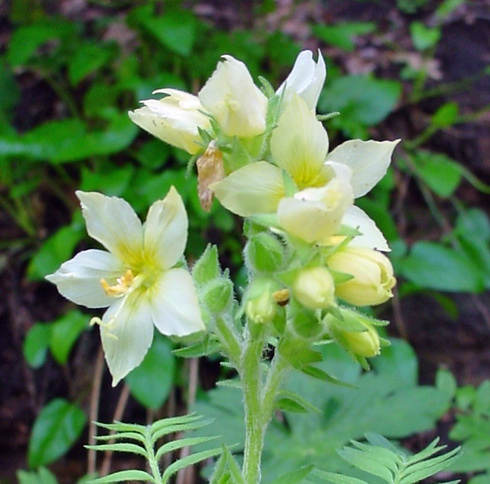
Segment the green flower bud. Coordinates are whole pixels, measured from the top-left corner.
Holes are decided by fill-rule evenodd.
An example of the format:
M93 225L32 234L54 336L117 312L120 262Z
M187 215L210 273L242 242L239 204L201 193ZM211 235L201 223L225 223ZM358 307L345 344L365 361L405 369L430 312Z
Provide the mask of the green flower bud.
M282 243L273 235L265 232L261 232L254 235L250 238L245 248L245 258L247 262L247 266L254 271L266 273L274 273L280 270L283 265L285 256L284 251L285 249Z
M380 339L375 327L365 317L350 310L342 310L341 316L343 320L331 314L327 315L325 319L329 331L332 337L341 345L350 352L356 355L364 357L374 357L380 353Z
M233 284L228 278L220 277L209 282L201 289L200 293L201 299L211 313L215 315L221 314L230 309L233 302Z
M380 353L380 338L375 328L371 326L367 326L367 330L360 332L352 332L348 331L344 332L342 336L345 344L351 352L357 355L367 357L374 357Z
M293 283L292 290L295 297L302 305L310 309L324 309L334 304L335 300L334 294L335 290L334 281L332 276L328 270L324 267L317 266L301 270L297 275Z
M397 282L393 275L393 268L388 258L379 252L370 249L346 247L346 249L335 253L328 259L327 264L334 271L347 274L352 275L352 279L341 283L336 286L336 295L341 299L352 305L360 306L375 305L383 303L392 297L392 289Z
M257 278L252 281L250 285L246 296L245 309L248 318L256 323L268 323L272 321L277 313L279 307L273 296L274 291L277 289L277 283L270 279L266 278Z

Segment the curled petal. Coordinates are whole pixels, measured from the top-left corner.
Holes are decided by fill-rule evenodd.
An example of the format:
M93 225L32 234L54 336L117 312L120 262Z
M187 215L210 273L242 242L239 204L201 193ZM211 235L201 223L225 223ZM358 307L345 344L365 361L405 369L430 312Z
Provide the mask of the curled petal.
M144 228L144 253L147 261L152 261L153 265L157 266L164 270L173 267L182 256L187 242L188 219L184 204L179 194L172 186L164 199L153 203L149 210Z
M356 206L352 206L347 210L342 219L342 224L343 224L356 229L362 234L355 237L349 244L350 247L373 249L381 251L391 251L386 240L382 233L375 223L363 210Z
M77 191L76 194L81 203L82 213L85 219L89 235L103 245L113 254L124 263L131 265L138 262L135 258L141 254L143 243L143 235L141 222L128 202L118 197L110 197L94 192Z
M300 53L297 58L291 72L283 84L277 89L277 94L280 95L284 92L284 97L287 101L294 92L303 98L310 109L315 111L319 96L326 78L326 66L320 50L318 52L318 62L313 61L313 53L309 50L305 50Z
M345 142L333 150L327 157L327 162L335 162L345 164L353 170L352 183L355 198L361 197L370 191L386 173L391 161L391 157L394 149L400 140L379 142L371 140L369 141L351 140Z
M161 276L155 283L150 300L153 323L162 334L168 335L183 336L200 331L205 329L201 314L195 289L191 276L185 269L177 268L164 272Z
M102 287L101 280L104 279L110 283L112 283L125 272L126 268L123 263L110 253L99 250L92 249L78 253L73 259L62 264L60 268L53 274L46 276L46 279L56 285L59 292L66 298L75 303L91 308L95 308L108 307L114 302L114 298L107 295Z
M285 192L283 177L283 173L280 169L273 165L264 161L247 165L233 172L221 181L213 184L209 187L213 192L223 206L232 212L244 217L258 214L271 213L275 213L280 199L284 196Z
M131 371L142 362L153 340L153 325L151 317L151 309L142 291L136 291L120 299L105 312L100 329L101 339L106 361L113 379L112 385L114 386Z

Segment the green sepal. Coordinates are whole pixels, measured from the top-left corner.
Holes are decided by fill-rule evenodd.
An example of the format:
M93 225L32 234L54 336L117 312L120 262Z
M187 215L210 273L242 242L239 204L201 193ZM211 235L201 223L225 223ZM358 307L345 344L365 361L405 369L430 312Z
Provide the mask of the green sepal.
M240 469L232 454L224 444L222 447L222 453L220 458L216 464L215 468L210 480L210 484L244 484Z
M212 354L219 353L221 347L219 343L213 340L208 336L202 341L195 344L191 346L181 348L173 350L172 353L179 357L188 358L196 358L204 356L208 356Z
M250 236L244 251L247 268L258 272L271 273L275 273L281 270L286 257L285 252L285 247L279 239L271 233L265 232L261 232Z
M353 385L342 381L334 377L323 370L317 367L310 365L308 365L300 369L303 373L316 379L327 382L332 384L349 388L354 389L359 388L355 385Z
M291 391L282 389L278 393L276 399L277 403L276 404L278 408L282 410L287 411L298 413L307 413L312 411L318 414L322 414L321 410L316 407L308 402L297 394Z
M305 478L309 475L314 468L313 464L293 471L283 474L273 481L271 484L299 484L303 482Z
M196 285L201 286L221 276L221 270L218 257L217 247L214 245L208 244L204 252L194 265L192 271L192 275Z

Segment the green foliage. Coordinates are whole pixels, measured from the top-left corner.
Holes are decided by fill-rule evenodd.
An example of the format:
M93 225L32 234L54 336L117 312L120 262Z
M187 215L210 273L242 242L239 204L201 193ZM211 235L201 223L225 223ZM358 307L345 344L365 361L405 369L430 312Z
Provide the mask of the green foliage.
M477 388L466 386L458 389L455 396L456 414L456 423L448 435L452 440L460 442L462 446L462 457L450 467L452 471L459 472L475 472L479 474L469 480L469 484L483 484L490 480L490 444L488 436L490 435L490 381L486 380Z
M79 336L88 326L88 317L77 310L72 310L55 321L50 323L37 323L33 325L27 334L23 346L24 356L31 367L38 368L44 364L48 347L53 357L59 364L64 365L67 363L70 352L72 348Z
M136 454L147 459L151 470L151 474L145 471L137 470L129 470L117 472L89 481L93 484L100 484L116 482L126 482L135 480L160 484L166 484L172 476L182 469L201 461L221 454L222 448L216 448L191 454L185 457L176 460L162 472L160 469L159 464L164 455L183 448L205 443L215 439L217 437L195 437L175 438L161 445L157 443L162 437L196 430L209 424L210 420L202 420L201 416L191 415L176 417L159 420L148 426L118 422L111 424L96 423L98 426L114 433L110 435L96 437L98 444L86 447L98 451L107 451Z
M37 471L27 471L21 470L17 471L17 478L20 484L58 484L58 480L56 478L54 474L44 467L40 467ZM76 484L85 484L95 476L85 475L76 482Z
M161 407L168 397L174 382L174 377L176 364L171 345L168 340L158 333L155 333L153 343L141 364L126 377L125 380L129 387L132 395L146 408L157 409Z
M355 45L354 41L357 36L367 34L373 32L376 28L376 24L369 22L340 22L333 25L317 25L313 27L313 33L320 39L329 44L350 52L354 51Z
M459 447L444 454L436 455L447 447L437 445L439 439L436 439L423 450L414 455L409 456L378 434L366 434L367 444L353 440L350 444L339 451L339 455L351 465L371 475L379 478L384 482L390 484L415 484L426 478L434 475L454 462L458 458ZM332 484L370 484L374 482L371 476L369 481L352 478L339 474L315 470L314 474L323 480ZM461 481L448 481L440 484L456 484Z
M83 411L77 406L63 399L55 399L42 409L35 422L32 431L29 442L28 453L28 462L30 467L37 467L48 464L61 456L70 448L80 435L86 423L86 417Z
M325 372L350 385L348 386L329 384L297 372L290 377L287 394L280 395L279 405L283 396L289 399L287 410L313 410L314 413L294 413L294 417L287 418L287 424L273 421L269 430L264 456L263 473L265 481L309 465L345 472L346 467L335 453L337 449L345 445L352 439L360 439L367 432L376 432L391 438L402 438L412 434L433 428L437 420L447 411L451 398L447 391L434 387L417 385L417 361L412 349L402 341L394 341L392 347L384 349L382 355L372 360L374 371L362 375L359 366L338 348L328 345L325 351L326 360L318 366ZM225 446L243 441L243 419L240 393L233 388L221 387L208 393L206 399L196 403L194 409L205 416L214 418L213 431L222 435ZM291 409L291 400L299 405Z

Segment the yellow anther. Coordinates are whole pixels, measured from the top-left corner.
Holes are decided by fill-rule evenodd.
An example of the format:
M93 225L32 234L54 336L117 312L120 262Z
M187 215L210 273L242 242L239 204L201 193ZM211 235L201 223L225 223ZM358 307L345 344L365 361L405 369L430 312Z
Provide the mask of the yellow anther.
M105 292L108 296L119 297L127 294L134 280L134 276L131 270L129 268L122 277L117 278L116 282L117 283L111 286L105 279L101 279L100 282Z

